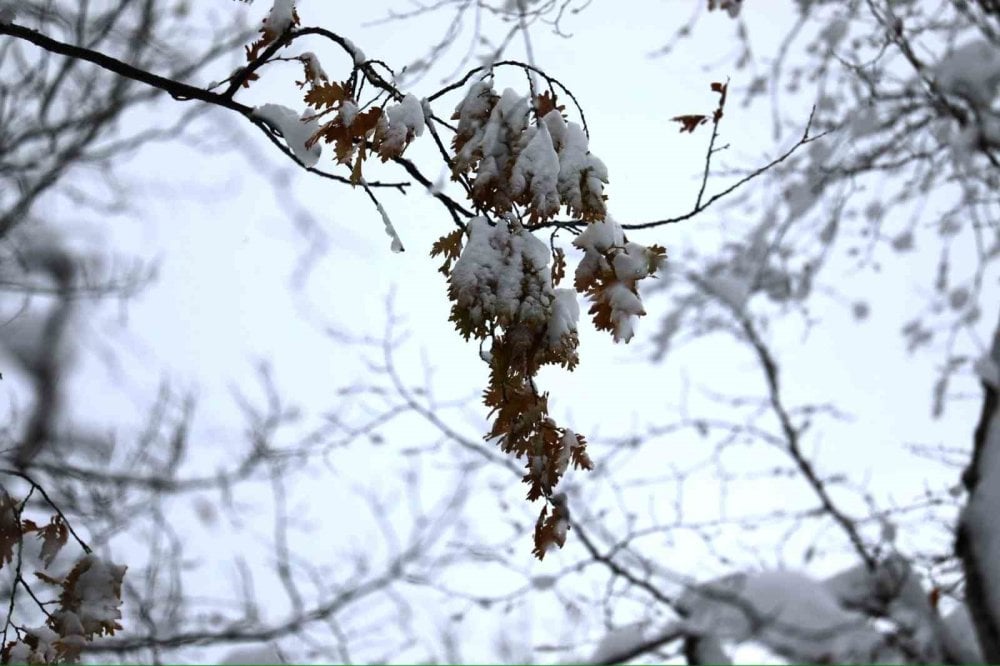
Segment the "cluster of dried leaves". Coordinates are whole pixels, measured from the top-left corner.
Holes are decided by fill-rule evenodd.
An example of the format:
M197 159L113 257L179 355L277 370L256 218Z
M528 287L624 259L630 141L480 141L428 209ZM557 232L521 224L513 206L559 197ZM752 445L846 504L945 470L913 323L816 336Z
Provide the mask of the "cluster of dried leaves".
M346 81L331 81L311 53L302 55L304 100L309 109L300 121L316 125L304 147L322 142L333 146L335 161L351 169L350 182L368 187L361 173L365 160L376 153L383 162L398 158L426 126L436 122L454 133L447 159L454 180L460 182L479 215L433 244L431 255L444 257L440 271L449 278L450 318L464 337L478 339L491 372L483 398L493 420L487 439L518 459L525 459L529 500L546 499L535 530L534 554L541 559L553 545L563 546L570 523L565 497L555 489L571 464L578 469L593 469L584 437L556 424L549 414L548 393L537 390L535 379L541 367L555 364L571 371L578 363L577 292L590 299L594 326L626 342L631 338L634 318L645 314L636 285L641 279L654 275L665 259L665 249L628 242L618 225L609 219L603 185L608 182L606 166L589 151L586 129L568 120L552 86L542 94L522 97L509 88L500 94L493 89L491 72L470 85L452 117L454 126L434 120L427 103L384 83L354 51L355 63ZM564 250L536 239L532 230L548 224L563 210L574 219L566 226L584 230L573 244L585 253L575 274L574 290L556 288L567 272ZM266 21L260 38L246 49L250 73L267 61L283 37L269 30ZM374 98L363 104L359 97L366 80L378 88ZM299 23L295 13L286 32ZM725 98L725 86L715 89Z
M549 393L539 391L534 380L541 367L552 364L573 370L578 362L577 307L573 291L556 288L566 272L566 257L562 248L546 247L523 225L548 220L564 208L581 222L620 229L609 221L601 183L606 181L603 163L572 145L572 131L585 141L579 127L567 123L552 91L534 97L530 110L534 125L526 123L527 110L510 90L498 96L487 82L474 83L452 118L459 121L452 143L454 178L469 183L469 195L478 209L494 214L495 221L479 216L466 227L444 236L434 244L430 255L444 257L439 271L449 277L449 297L453 304L451 319L466 339L473 337L490 346L483 357L490 365L490 378L483 397L493 422L486 439L497 443L504 452L526 461L527 500L546 499L534 531L534 553L540 560L553 545L563 546L570 523L565 497L555 489L571 463L575 469L593 469L584 437L556 424L549 414ZM630 291L637 299L636 280L655 272L666 256L663 247L642 248L648 270L616 276L615 257L640 247L620 236L617 243L587 250L574 281L576 291L589 297L595 327L612 332L619 340L618 313L611 305L613 288ZM518 281L480 275L476 293L470 297L467 277L455 278L465 249L487 243L502 272ZM540 137L547 143L542 156L550 149L562 162L549 165L559 175L547 177L536 164L523 165L521 157ZM526 172L535 181L519 188L519 172ZM538 196L538 190L547 185L554 196ZM572 324L552 325L559 318L572 317ZM504 305L512 292L518 307ZM640 307L633 315L645 314Z
M57 576L45 570L34 571L34 577L59 590L57 601L41 602L33 593L21 570L24 559L25 538L33 534L41 544L39 558L46 569L51 566L68 541L70 530L61 513L52 514L47 524L40 525L22 515L28 498L17 501L4 489L0 487L0 567L15 566L13 585L23 587L35 599L46 619L44 625L36 627L17 626L9 615L4 626L4 644L0 653L0 663L47 663L76 662L86 644L100 636L111 635L122 628L120 622L121 587L126 567L110 565L94 555L81 543L86 553L76 561L65 576ZM10 640L6 640L10 629L17 635ZM46 608L48 604L56 605L55 609Z

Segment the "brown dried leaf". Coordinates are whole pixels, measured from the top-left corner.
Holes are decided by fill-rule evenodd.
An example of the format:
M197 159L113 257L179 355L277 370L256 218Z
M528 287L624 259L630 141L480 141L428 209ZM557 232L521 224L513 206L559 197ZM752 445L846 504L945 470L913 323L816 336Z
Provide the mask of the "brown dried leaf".
M534 546L533 553L539 560L543 560L546 554L553 544L563 547L565 543L567 526L563 529L558 529L560 522L564 520L560 507L556 506L550 516L547 506L542 509L536 524L534 535Z
M374 131L382 114L382 107L373 107L367 111L358 113L350 126L353 136L363 137Z
M535 97L535 106L536 118L540 120L550 112L556 109L562 115L566 107L563 105L557 105L556 94L551 91L547 91Z
M41 557L46 567L50 566L59 552L66 543L69 535L67 526L59 515L56 515L51 518L50 522L46 527L39 531L37 535L42 541Z
M18 520L16 503L4 489L0 488L0 569L5 564L12 561L14 554L14 547L19 541L22 535L22 530Z
M312 87L304 96L304 100L306 104L318 110L328 109L350 98L349 91L346 85L334 82Z
M553 253L552 281L554 286L558 285L565 275L566 269L566 261L564 251L560 248L555 248Z
M699 114L690 114L672 117L671 121L677 122L681 124L680 133L688 132L693 133L697 127L707 122L707 116Z
M63 579L52 576L44 572L39 571L35 571L34 574L36 577L49 584L57 586L61 586L63 583Z
M456 229L456 230L438 239L432 246L430 256L434 257L439 255L443 255L445 260L438 270L447 277L449 275L452 265L459 257L461 253L464 233L464 229Z
M363 162L366 157L366 145L362 142L353 166L350 179L352 185L356 185L360 183L362 179L362 166Z

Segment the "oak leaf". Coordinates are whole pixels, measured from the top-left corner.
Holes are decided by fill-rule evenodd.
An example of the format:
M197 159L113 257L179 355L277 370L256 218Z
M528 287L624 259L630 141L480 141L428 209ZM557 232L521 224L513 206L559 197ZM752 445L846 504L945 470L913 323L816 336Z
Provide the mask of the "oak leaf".
M550 91L546 91L540 95L535 96L535 105L534 105L536 117L538 119L544 118L549 112L554 110L563 115L566 107L563 105L557 105L557 98L554 92Z
M339 104L345 100L350 98L348 88L344 85L334 82L312 87L304 96L304 101L310 106L319 110L332 108L335 104Z
M671 118L671 121L677 122L681 124L680 132L682 133L686 132L693 133L697 127L707 122L707 116L700 114L690 114L686 115L682 115Z
M461 253L464 233L464 229L456 229L456 230L438 239L432 246L430 256L434 257L442 254L444 258L444 263L439 267L438 271L447 276L450 272L452 264L458 259Z
M565 275L566 269L566 263L565 254L562 248L555 248L553 252L552 282L553 286L558 285Z
M55 515L51 519L49 524L38 531L37 536L42 540L41 557L46 567L50 566L59 552L66 543L69 535L68 527L59 515Z

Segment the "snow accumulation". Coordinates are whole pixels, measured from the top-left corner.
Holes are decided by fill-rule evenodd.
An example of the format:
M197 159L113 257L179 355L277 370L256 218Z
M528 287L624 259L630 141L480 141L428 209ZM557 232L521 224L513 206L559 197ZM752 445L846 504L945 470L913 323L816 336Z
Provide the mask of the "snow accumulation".
M55 643L59 640L59 635L47 626L42 625L37 627L25 629L25 633L37 641L37 646L33 650L27 642L20 640L10 647L9 662L17 664L55 663L58 659L58 654Z
M279 131L284 138L286 143L297 159L307 167L313 167L318 161L322 151L322 147L318 142L309 147L305 146L307 142L319 129L318 121L309 118L311 114L307 111L303 113L301 117L291 109L282 105L269 103L255 108L252 115L263 120Z
M641 645L645 642L645 630L646 624L641 622L614 629L605 635L597 646L589 661L593 663L604 663Z
M303 62L311 76L310 82L314 85L319 85L329 80L329 78L319 61L317 56L312 52L304 52L299 56L299 60Z
M575 272L575 281L579 284L589 284L603 278L604 286L595 296L598 303L609 306L614 339L629 341L635 333L639 316L645 313L642 303L635 290L635 282L649 275L656 270L659 263L648 248L640 244L626 241L621 227L609 217L604 220L591 222L582 233L573 240L573 245L585 252Z
M544 242L521 228L511 229L509 224L501 223L493 226L482 216L472 219L467 227L469 238L451 273L451 289L457 305L468 312L474 322L495 320L504 325L516 322L548 324L553 311L552 305L556 297L551 286L550 271L548 267L549 251ZM560 323L554 324L556 330L569 327L566 320L572 312L564 295L560 300L559 313Z
M341 102L338 112L338 116L344 127L350 127L359 112L359 108L354 101L349 99Z
M558 110L548 112L538 125L529 126L530 101L509 88L497 97L489 80L472 83L456 110L458 121L457 135L461 140L455 163L456 171L466 171L479 162L472 188L478 197L493 193L503 204L526 195L538 213L545 216L555 215L563 204L579 215L585 210L604 211L603 186L608 180L606 166L589 149L587 136L578 124L566 121Z
M274 35L280 35L286 31L292 24L293 20L294 4L294 0L274 0L271 8L267 16L264 20L264 26L266 31Z
M988 109L1000 88L1000 48L984 40L978 40L966 44L956 49L943 59L935 68L935 81L946 92L961 96L982 109Z
M531 193L533 207L545 215L555 215L560 209L560 197L557 187L560 167L559 158L553 146L552 140L546 125L530 128L526 135L526 144L519 153L510 176L510 195L516 198L527 192Z
M798 573L787 571L767 571L753 574L735 574L691 589L680 599L679 606L687 612L687 631L712 638L741 642L752 640L795 662L882 662L892 655L882 637L861 614L843 608L830 590L822 584Z
M557 110L552 110L542 120L550 134L559 157L558 192L571 210L581 210L586 206L603 209L602 195L603 185L608 182L608 172L603 162L589 151L589 141L583 130L578 124L566 121Z
M89 565L79 577L72 589L74 596L81 601L78 614L86 632L97 631L99 625L117 621L122 617L118 600L114 591L120 588L126 567L111 564L96 556L89 555L84 559Z
M798 573L783 570L733 574L689 589L677 604L685 614L683 631L700 636L700 647L713 655L706 663L719 663L728 659L721 649L722 642L754 643L794 662L859 663L908 661L916 655L924 663L981 663L982 658L968 611L963 603L942 618L909 563L902 556L891 556L871 570L862 562L820 582ZM893 632L883 634L871 619L883 618L892 622Z
M424 110L420 100L411 94L407 94L400 103L388 107L385 114L379 117L379 132L383 138L381 152L398 155L414 137L422 136L425 124Z
M576 435L572 430L567 429L561 440L560 445L559 456L557 460L557 472L560 476L564 474L568 468L571 458L572 453L579 445Z
M549 344L555 348L566 337L576 332L580 311L579 304L575 290L564 288L553 289L554 299L552 306L552 312L549 321L547 333ZM577 446L574 435L573 442L573 447ZM567 437L572 433L567 432Z
M350 40L342 37L345 48L351 53L355 67L361 67L367 60L365 53Z
M404 247L400 238L386 211L379 201L375 200L376 205L384 225L386 234L391 238L390 250L395 253L400 253L404 251Z

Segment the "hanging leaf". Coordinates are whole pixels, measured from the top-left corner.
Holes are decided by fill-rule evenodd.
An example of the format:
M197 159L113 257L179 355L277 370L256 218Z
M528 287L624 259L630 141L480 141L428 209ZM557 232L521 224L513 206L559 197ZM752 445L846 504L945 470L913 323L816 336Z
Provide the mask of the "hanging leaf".
M430 256L434 257L439 255L443 255L445 260L443 264L439 267L438 271L448 277L452 265L459 257L461 253L464 233L464 229L456 229L456 230L438 239L432 246Z
M697 127L706 123L707 121L707 116L699 114L691 114L687 115L675 116L670 121L681 123L681 127L679 131L682 133L686 132L693 133Z
M44 528L38 531L37 537L42 540L41 557L46 567L50 566L59 552L66 543L69 535L67 526L59 515L55 515L51 519L49 524Z
M4 489L0 487L0 567L13 560L15 546L19 541L22 535L22 531L18 519L16 503Z
M348 90L347 85L334 82L312 87L304 96L304 101L310 106L319 110L332 108L335 104L339 104L350 97Z

